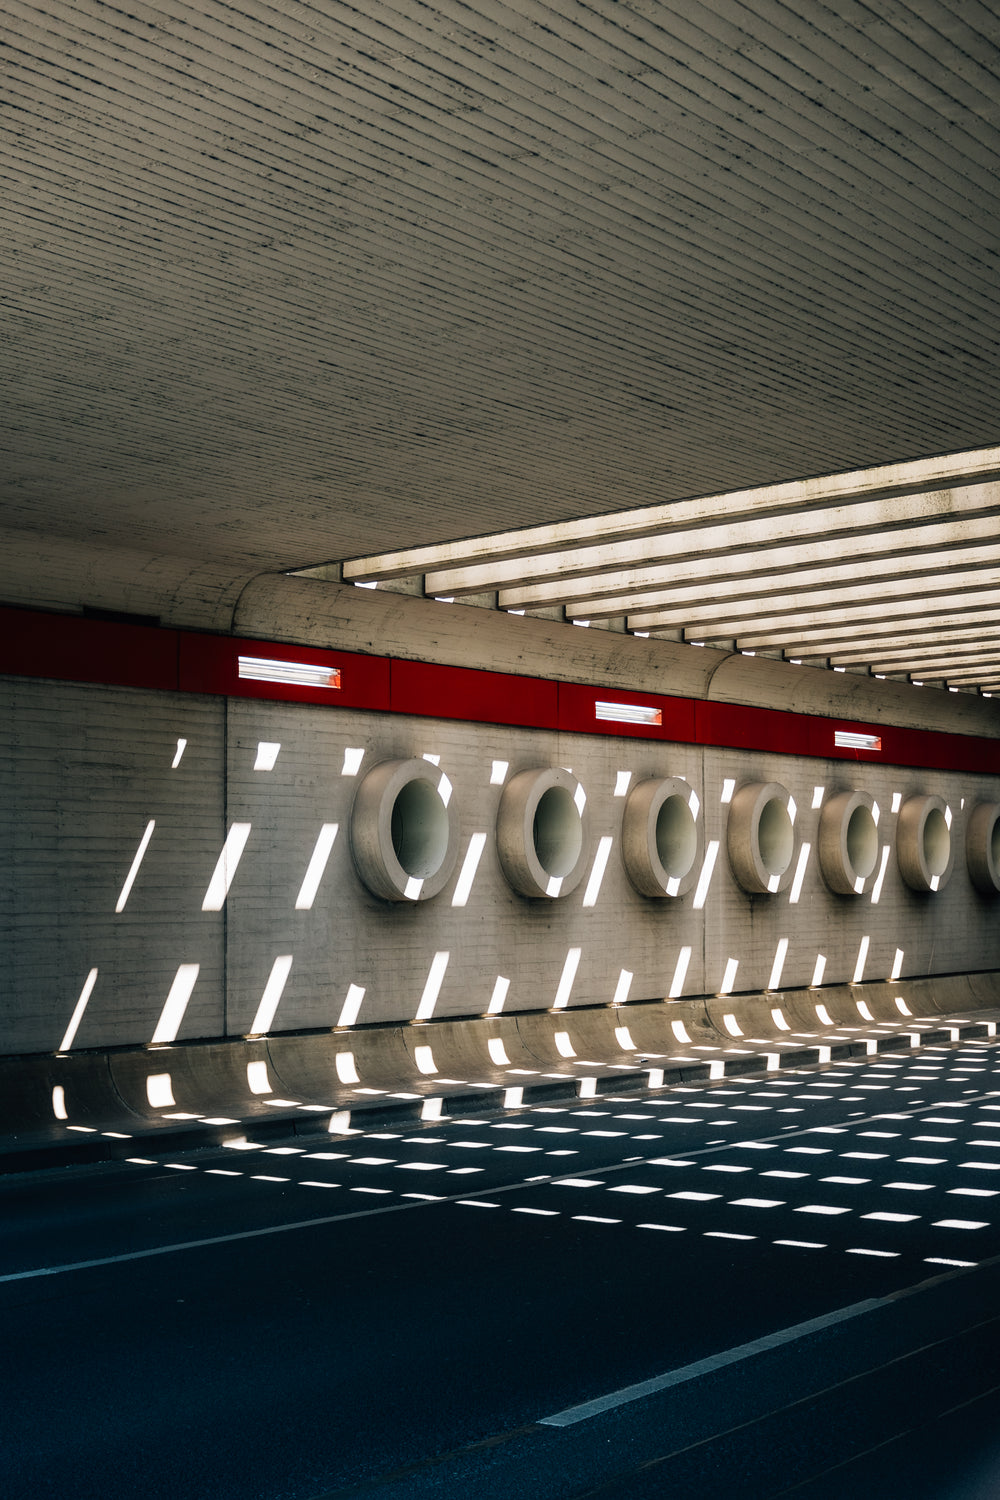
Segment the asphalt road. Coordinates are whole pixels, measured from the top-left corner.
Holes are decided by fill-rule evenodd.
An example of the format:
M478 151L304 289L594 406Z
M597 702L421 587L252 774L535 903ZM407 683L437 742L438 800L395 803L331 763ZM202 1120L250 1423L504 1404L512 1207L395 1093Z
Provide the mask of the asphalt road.
M781 1075L340 1137L316 1145L261 1143L0 1179L0 1491L7 1500L333 1500L340 1497L470 1496L478 1500L767 1496L997 1500L1000 1483L1000 1056L994 1043L965 1042Z

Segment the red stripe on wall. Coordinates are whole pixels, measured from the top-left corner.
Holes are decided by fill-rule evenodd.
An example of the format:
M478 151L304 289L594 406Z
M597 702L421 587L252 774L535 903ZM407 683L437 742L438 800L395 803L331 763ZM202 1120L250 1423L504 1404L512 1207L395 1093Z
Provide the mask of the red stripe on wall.
M553 681L522 676L399 659L391 661L391 707L394 712L456 720L553 729L558 727L559 685Z
M822 758L1000 774L1000 743L997 739L842 720L761 707L680 698L503 673L265 641L252 640L0 607L0 673L42 679L324 705L480 723L491 723ZM239 676L240 655L322 667L341 673L338 689L251 680ZM599 702L658 710L660 724L623 722L597 716ZM881 750L852 749L834 744L838 729L880 737Z

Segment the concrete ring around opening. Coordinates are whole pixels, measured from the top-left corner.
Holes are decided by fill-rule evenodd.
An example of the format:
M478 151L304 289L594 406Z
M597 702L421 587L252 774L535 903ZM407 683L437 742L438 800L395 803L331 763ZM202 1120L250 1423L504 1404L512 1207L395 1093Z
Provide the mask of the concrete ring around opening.
M853 790L836 793L823 804L819 819L818 850L821 871L828 888L839 895L861 896L878 863L879 850L878 827L880 811L872 796L863 791Z
M952 812L940 796L917 794L906 799L900 808L897 821L896 844L897 863L904 882L912 889L919 892L936 892L943 888L952 873L954 858L954 843L951 836Z
M795 828L796 805L789 791L780 783L749 783L737 790L732 797L727 825L727 847L731 867L738 882L749 894L775 894L784 890L791 881L798 847L798 839Z
M974 886L981 894L994 895L1000 892L1000 802L978 803L970 816L967 829L966 846L966 856L968 872Z
M651 778L638 783L630 792L625 804L622 828L622 852L626 871L632 884L640 894L650 897L678 897L688 893L697 879L704 855L704 827L698 795L685 780L672 778Z
M459 823L451 781L435 764L422 759L384 761L372 769L358 787L350 820L350 848L360 878L372 893L388 901L425 901L439 894L451 875L458 855Z
M588 842L585 815L586 794L575 776L561 768L527 769L510 778L501 795L496 824L497 850L504 876L515 891L527 897L556 898L567 896L581 880L585 866Z

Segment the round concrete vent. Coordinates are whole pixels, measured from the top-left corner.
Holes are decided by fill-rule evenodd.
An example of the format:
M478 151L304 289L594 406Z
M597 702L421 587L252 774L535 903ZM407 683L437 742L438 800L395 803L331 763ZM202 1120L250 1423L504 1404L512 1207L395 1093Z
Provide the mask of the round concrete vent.
M424 901L438 894L449 879L456 861L459 840L458 821L450 780L434 765L422 759L383 762L372 769L358 788L351 816L350 833L351 850L360 878L372 893L389 901Z
M555 898L565 896L577 886L585 868L585 793L573 774L563 769L533 769L518 773L506 785L501 796L496 825L497 848L502 870L510 885L523 896Z
M896 842L897 861L901 875L908 886L918 892L936 892L946 884L952 872L954 853L951 835L951 812L943 799L935 795L915 795L903 802L898 815Z
M622 831L623 858L628 876L636 890L648 897L674 897L686 894L697 879L704 852L704 833L698 796L686 782L678 778L651 779L638 783L629 794L625 806Z
M879 847L877 827L878 809L872 797L863 791L846 791L834 795L825 803L820 814L818 848L821 871L828 887L838 895L861 895L878 862Z
M727 826L727 846L731 866L738 883L750 894L775 894L785 889L791 880L798 842L794 827L795 805L789 791L778 783L751 783L740 788L733 796Z
M975 888L983 894L992 895L1000 891L1000 803L979 803L970 816L967 830L966 853L968 871Z

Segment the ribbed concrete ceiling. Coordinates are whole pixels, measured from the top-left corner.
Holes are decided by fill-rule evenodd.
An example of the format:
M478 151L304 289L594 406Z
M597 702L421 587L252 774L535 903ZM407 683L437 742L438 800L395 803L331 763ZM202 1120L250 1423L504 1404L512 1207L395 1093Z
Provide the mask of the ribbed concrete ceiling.
M633 633L770 653L844 668L859 667L967 688L1000 692L1000 548L996 532L1000 504L1000 446L963 454L629 510L617 515L505 532L482 538L349 560L342 568L346 581L371 585L408 578L436 598L496 593L498 608L520 612L557 607L578 625L618 618Z
M141 559L189 558L218 578L547 523L997 442L1000 15L973 0L880 4L715 0L397 4L129 3L7 0L3 20L4 389L0 521L12 543L0 553L0 597L24 599L51 555L47 598L97 596L117 554L140 603L144 577L180 578ZM79 545L81 583L58 537Z

